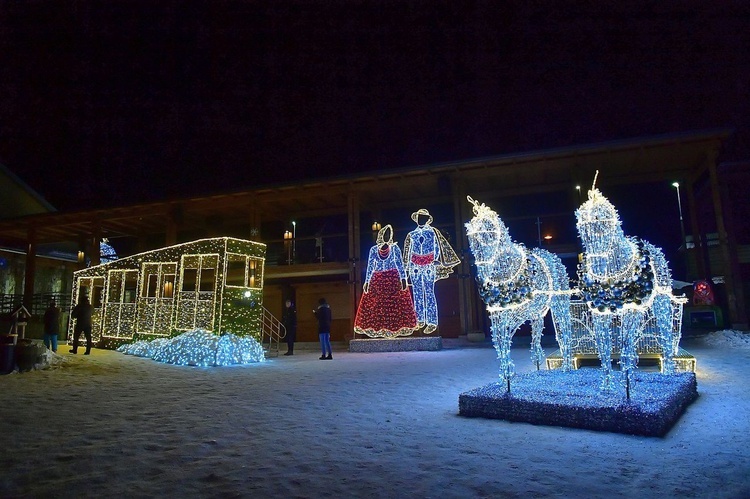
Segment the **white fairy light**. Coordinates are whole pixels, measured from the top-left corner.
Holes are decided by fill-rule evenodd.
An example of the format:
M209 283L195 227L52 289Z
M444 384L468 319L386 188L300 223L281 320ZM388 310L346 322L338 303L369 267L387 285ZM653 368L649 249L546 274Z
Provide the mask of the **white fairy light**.
M675 327L675 317L681 317L684 299L672 296L670 270L661 250L644 240L624 235L618 211L595 186L597 176L586 200L576 212L577 226L585 253L578 269L579 290L588 307L587 313L592 314L592 324L597 348L603 371L602 388L611 389L613 378L611 366L612 357L621 342L620 363L626 373L635 368L638 361L638 344L642 338L645 324L653 317L663 358L662 370L667 373L675 372L674 356L677 352L681 332L679 324ZM622 336L618 341L613 341L613 336L618 330ZM578 317L582 322L586 317Z
M452 268L460 263L460 259L440 231L431 225L433 218L426 209L420 209L411 215L412 220L417 223L417 227L408 233L404 243L403 264L412 286L413 297L417 318L418 328L424 327L424 334L430 334L438 328L438 309L434 289L434 285L437 280L447 278L452 272Z
M92 324L92 335L95 342L100 340L121 342L136 339L173 336L182 331L203 329L217 333L230 331L237 335L260 338L265 252L266 244L227 237L219 237L194 241L142 253L74 272L73 304L77 303L80 293L87 293L95 309Z
M526 250L525 245L512 241L507 228L496 212L468 196L467 198L473 205L474 218L465 225L470 247L475 260L479 293L485 303L491 320L492 336L499 363L500 377L509 384L514 374L514 365L510 356L512 337L520 326L526 322L531 322L532 334L531 359L538 367L544 363L544 352L541 345L544 315L551 309L557 337L564 359L562 367L566 371L574 367L570 351L571 339L570 297L569 280L564 266L557 256L542 249Z
M241 365L266 361L262 345L252 337L240 337L230 333L219 336L204 330L194 330L172 338L160 338L150 341L142 340L132 344L121 345L117 350L126 354L150 358L160 362L179 365L204 367L219 366Z
M411 335L417 327L417 320L413 300L407 284L407 278L398 244L393 241L393 230L390 224L379 229L375 245L371 247L368 258L368 263L362 295L355 318L354 327L355 333L373 337L391 338ZM380 227L379 223L375 222L372 227Z

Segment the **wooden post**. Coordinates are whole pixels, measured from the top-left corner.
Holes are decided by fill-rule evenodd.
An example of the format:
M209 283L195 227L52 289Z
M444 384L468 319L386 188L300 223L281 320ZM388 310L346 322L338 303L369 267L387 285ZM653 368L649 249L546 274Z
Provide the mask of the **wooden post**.
M32 311L33 298L34 294L34 285L36 269L36 252L37 248L36 237L36 232L34 228L30 228L27 233L27 246L25 266L24 288L23 305L30 311Z
M461 333L468 336L468 333L476 329L473 311L474 310L473 297L468 286L472 285L470 265L466 257L468 245L468 241L464 228L464 220L471 218L466 215L465 211L468 206L464 184L458 180L454 179L451 183L454 187L453 193L454 203L454 220L456 236L456 251L460 258L460 263L458 266L458 277L459 315L461 319Z
M724 219L724 213L721 200L720 188L716 168L716 157L719 151L715 151L707 160L716 225L719 237L719 247L722 264L722 268L726 286L727 303L730 323L736 327L746 328L748 323L745 311L743 293L741 287L736 285L737 280L732 271L732 261Z
M359 197L356 193L350 192L348 196L348 223L349 261L350 313L350 331L354 332L354 323L361 290L361 272L357 265L360 263L361 247L360 238L361 238Z

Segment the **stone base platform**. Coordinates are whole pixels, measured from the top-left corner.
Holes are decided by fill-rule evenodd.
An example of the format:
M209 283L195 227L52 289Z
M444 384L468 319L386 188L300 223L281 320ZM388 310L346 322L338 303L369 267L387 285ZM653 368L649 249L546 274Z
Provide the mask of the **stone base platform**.
M349 342L349 351L359 353L390 352L415 351L437 351L442 349L442 337L438 336L434 337L396 338L389 339L385 338L359 339L354 339Z
M480 417L544 425L569 427L647 436L664 436L679 418L686 408L698 397L696 375L691 372L668 375L652 372L631 372L630 399L626 398L623 372L614 372L616 385L609 393L599 390L601 379L601 370L587 368L568 372L543 370L518 375L511 379L510 392L506 391L507 383L494 383L459 394L459 414L468 417Z

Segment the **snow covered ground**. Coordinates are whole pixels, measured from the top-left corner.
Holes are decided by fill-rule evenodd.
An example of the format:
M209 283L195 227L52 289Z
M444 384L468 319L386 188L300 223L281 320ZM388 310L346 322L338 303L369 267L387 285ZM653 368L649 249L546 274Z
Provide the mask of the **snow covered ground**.
M641 497L750 497L750 342L747 334L723 330L700 338L683 338L682 346L698 358L698 398L663 439L457 416L459 393L497 380L495 352L490 345L459 347L457 341L445 340L445 348L439 352L353 353L334 351L334 361L318 361L319 351L297 349L295 355L244 366L201 368L177 366L111 351L96 350L88 357L65 354L48 369L0 376L0 432L4 450L0 456L0 497L206 497ZM528 348L519 345L511 352L518 371L532 370Z

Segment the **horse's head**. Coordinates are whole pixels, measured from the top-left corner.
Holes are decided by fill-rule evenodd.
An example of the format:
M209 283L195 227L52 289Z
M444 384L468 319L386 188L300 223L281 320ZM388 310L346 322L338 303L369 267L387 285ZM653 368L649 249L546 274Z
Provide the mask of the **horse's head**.
M468 222L465 225L470 248L477 265L484 265L493 262L501 246L512 243L507 228L495 211L488 207L484 203L480 204L469 196L466 197L473 205L474 217Z
M593 186L588 192L588 198L575 213L577 220L576 224L585 252L592 256L603 256L607 254L616 242L625 237L621 227L621 222L617 210L598 189Z

